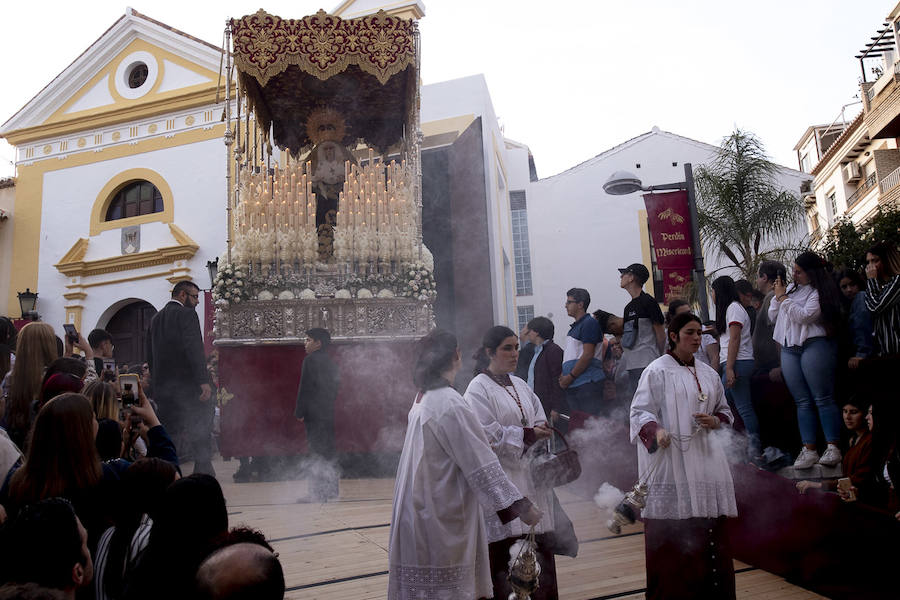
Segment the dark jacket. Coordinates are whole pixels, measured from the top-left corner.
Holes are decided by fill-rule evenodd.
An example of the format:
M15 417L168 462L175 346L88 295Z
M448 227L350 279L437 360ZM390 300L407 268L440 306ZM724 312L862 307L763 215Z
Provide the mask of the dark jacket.
M520 348L516 368L514 374L521 379L527 381L528 372L529 366L536 350L535 344L528 342Z
M563 413L568 413L568 407L565 400L565 393L559 385L558 381L562 371L563 350L550 339L544 346L535 363L534 372L534 391L539 398L549 419L551 409ZM526 366L526 379L527 377L527 364Z
M189 395L200 395L199 385L209 383L202 335L198 316L195 310L172 300L160 311L151 320L147 342L148 363L153 380L155 394L163 396L179 393Z
M334 406L337 395L339 382L339 375L337 366L325 350L319 350L306 356L303 361L300 382L295 410L295 416L309 421L334 421Z
M335 453L334 434L334 413L339 384L339 373L337 365L325 350L318 350L306 356L302 363L301 377L294 415L299 419L304 419L309 447L311 452L330 459Z

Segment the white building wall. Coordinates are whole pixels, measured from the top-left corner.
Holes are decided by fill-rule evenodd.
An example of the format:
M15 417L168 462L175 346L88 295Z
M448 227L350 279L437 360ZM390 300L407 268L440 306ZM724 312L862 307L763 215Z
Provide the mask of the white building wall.
M63 295L70 280L54 267L79 238L90 239L85 261L121 256L121 229L107 230L91 238L89 230L91 208L104 186L120 172L135 168L149 169L159 173L171 188L174 206L174 223L198 244L199 250L188 262L192 279L203 289L209 287L206 262L218 256L225 248L225 145L219 138L45 173L43 184L42 236L38 279L40 292L39 309L42 319L62 331L61 325L65 320ZM81 327L87 332L96 327L104 327L115 312L110 307L120 308L134 300L145 300L159 309L168 301L172 285L164 276L87 288ZM141 252L178 244L166 223L154 222L141 225ZM106 281L165 271L172 265L159 266L93 276L90 281ZM202 323L203 304L197 308Z
M571 323L564 306L567 290L573 287L586 288L592 296L589 312L599 308L621 315L630 298L619 286L618 268L634 263L646 263L642 250L642 233L639 212L645 210L641 193L619 196L606 195L601 186L614 171L625 170L636 174L646 186L684 181L684 163L689 162L697 166L709 160L714 154L716 147L655 129L651 133L635 138L567 171L531 184L529 191L528 215L533 259L532 270L537 285L534 298L535 314L549 316L556 326L556 343L562 342ZM785 168L779 179L784 188L798 194L800 183L809 176ZM795 236L798 241L807 233L801 218ZM706 270L708 275L720 266L707 259Z

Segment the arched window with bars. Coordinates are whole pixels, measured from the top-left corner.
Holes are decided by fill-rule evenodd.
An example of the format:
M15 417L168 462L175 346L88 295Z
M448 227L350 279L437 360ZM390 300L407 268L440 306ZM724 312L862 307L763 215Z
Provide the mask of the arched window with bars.
M116 192L107 209L105 220L110 221L161 212L164 210L162 196L158 188L148 181L134 181L127 184Z

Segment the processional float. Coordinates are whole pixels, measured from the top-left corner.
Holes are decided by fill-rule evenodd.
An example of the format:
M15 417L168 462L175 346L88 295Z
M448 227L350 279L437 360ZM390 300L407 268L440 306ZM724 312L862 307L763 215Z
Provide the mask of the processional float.
M431 305L435 292L432 255L422 242L422 206L419 113L419 42L416 22L380 13L349 21L322 12L299 19L283 19L261 11L230 22L225 36L233 43L231 58L236 72L236 115L229 102L225 142L230 147L228 169L228 245L214 287L217 344L287 341L304 337L305 330L315 326L328 328L336 339L419 337L433 326Z
M416 22L380 13L348 21L322 12L299 19L285 19L260 11L227 23L226 114L228 239L214 283L216 346L218 350L222 418L219 445L224 456L279 455L303 453L303 426L292 417L307 329L326 327L337 344L330 350L342 373L335 413L337 445L341 452L398 452L403 438L388 434L403 425L413 391L409 375L416 340L433 328L434 259L422 241L422 197L420 147L419 35Z

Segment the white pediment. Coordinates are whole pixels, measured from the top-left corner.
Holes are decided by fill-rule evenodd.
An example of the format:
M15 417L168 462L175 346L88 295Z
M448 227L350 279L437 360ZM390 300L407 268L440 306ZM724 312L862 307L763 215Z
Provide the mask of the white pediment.
M45 124L49 119L59 120L78 113L116 106L117 102L109 103L110 98L117 101L116 92L122 86L106 77L106 71L115 74L117 67L116 62L121 61L126 51L138 44L143 49L151 48L164 58L160 63L162 81L154 89L155 94L162 93L159 88L165 86L165 91L171 93L178 88L207 83L216 79L220 69L221 49L167 26L129 8L126 13L95 42L0 128L0 135ZM148 101L145 95L140 101ZM166 69L171 64L171 73Z
M70 106L66 109L65 113L72 113L90 110L114 104L115 100L109 90L108 81L104 79L99 81L85 92Z
M198 72L184 67L174 62L168 60L164 60L163 78L157 92L166 92L189 87L200 84L212 82L212 79Z

